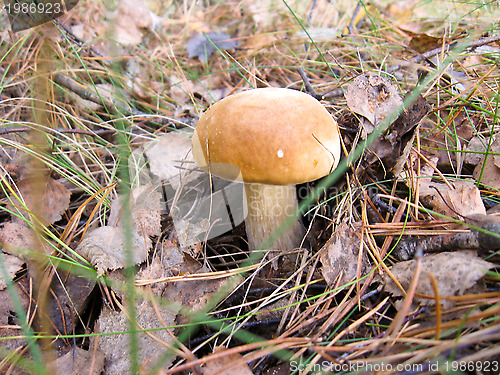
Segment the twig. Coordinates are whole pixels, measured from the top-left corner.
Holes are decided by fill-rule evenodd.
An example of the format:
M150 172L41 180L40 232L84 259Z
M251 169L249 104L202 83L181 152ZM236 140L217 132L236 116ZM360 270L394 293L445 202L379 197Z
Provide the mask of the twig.
M307 76L303 68L299 67L297 70L302 79L304 83L305 87L309 94L318 100L322 100L322 95L318 94L315 89L312 85Z
M53 78L54 82L60 85L73 92L82 98L103 106L110 112L119 112L115 104L111 101L90 91L84 86L76 81L59 73L54 73Z
M62 133L65 134L80 134L93 136L113 133L116 131L113 129L102 129L94 130L72 129L66 129L62 128L56 129L49 129L47 127L44 131L49 134L53 135L57 135ZM0 129L0 135L12 133L16 133L27 132L33 129L30 127L22 126L24 127L4 127Z
M414 57L408 61L414 63L419 63L437 55L443 51L448 51L459 47L468 48L475 48L487 44L495 42L500 40L500 36L493 36L491 37L484 38L471 42L465 42L459 43L455 41L442 47L439 47ZM397 64L388 68L387 72L391 73L401 68L401 64Z
M57 26L61 28L70 38L67 38L70 40L74 43L80 48L84 47L85 43L84 41L83 41L74 34L72 30L59 20L55 19L54 22ZM93 48L93 47L89 46L88 49L94 56L103 57L100 53ZM104 64L108 62L104 59L100 61Z
M348 29L349 33L353 35L354 33L354 23L356 22L356 18L362 6L362 2L360 0L357 5L351 18L351 20L348 26Z

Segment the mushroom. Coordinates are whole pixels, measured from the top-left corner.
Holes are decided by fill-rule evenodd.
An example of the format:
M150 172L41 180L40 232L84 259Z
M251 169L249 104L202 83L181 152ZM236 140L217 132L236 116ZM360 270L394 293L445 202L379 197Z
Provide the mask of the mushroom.
M233 179L236 174L235 169L240 172L245 185L247 212L245 223L248 242L251 250L257 249L283 222L287 217L294 214L298 207L298 203L295 185L315 180L327 175L334 170L340 160L340 138L337 123L319 101L307 94L292 89L276 88L260 88L246 91L227 97L213 105L201 116L193 135L193 157L200 168L225 179ZM300 221L296 221L285 230L271 248L284 252L299 248L304 235L304 229Z

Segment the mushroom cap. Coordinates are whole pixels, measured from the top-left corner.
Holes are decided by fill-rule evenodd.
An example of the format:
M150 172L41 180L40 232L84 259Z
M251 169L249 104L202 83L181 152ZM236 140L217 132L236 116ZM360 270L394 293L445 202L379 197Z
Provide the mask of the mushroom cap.
M199 167L223 178L232 179L240 173L245 182L278 185L298 184L318 179L332 172L338 164L340 157L340 138L337 123L319 101L307 94L295 90L280 88L258 88L229 96L210 107L201 117L193 135L193 157Z

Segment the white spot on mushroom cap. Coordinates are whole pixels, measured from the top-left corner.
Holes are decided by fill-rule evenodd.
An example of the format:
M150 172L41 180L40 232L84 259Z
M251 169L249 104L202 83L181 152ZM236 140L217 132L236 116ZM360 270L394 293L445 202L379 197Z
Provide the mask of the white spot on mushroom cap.
M283 158L284 154L284 151L281 149L280 148L277 152L278 159L279 158Z

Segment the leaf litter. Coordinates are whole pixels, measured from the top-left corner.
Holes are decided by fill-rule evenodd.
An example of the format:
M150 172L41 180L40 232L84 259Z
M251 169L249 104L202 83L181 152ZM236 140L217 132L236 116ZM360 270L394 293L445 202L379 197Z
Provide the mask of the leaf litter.
M165 240L159 253L154 256L149 265L138 272L136 281L141 285L146 285L138 288L138 294L146 297L138 297L136 309L137 318L136 322L137 328L145 331L140 333L140 348L139 358L142 363L153 365L169 350L174 350L175 336L180 330L178 325L190 322L183 314L181 309L191 308L194 312L201 310L209 303L211 296L219 291L224 284L225 280L205 278L198 280L181 280L164 284L161 280L184 274L206 274L211 271L201 264L170 241ZM119 373L129 368L129 354L128 350L130 343L127 335L104 335L99 341L98 347L106 356L106 366L111 373ZM106 306L100 316L98 322L100 333L109 333L126 332L129 328L128 308L126 303L117 311ZM163 365L168 367L175 357L173 351L171 356Z

